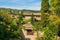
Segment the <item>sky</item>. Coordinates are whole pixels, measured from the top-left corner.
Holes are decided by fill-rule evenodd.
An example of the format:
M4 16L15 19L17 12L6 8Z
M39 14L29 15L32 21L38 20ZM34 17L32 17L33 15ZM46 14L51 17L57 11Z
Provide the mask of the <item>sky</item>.
M1 7L4 8L8 8L17 9L21 9L34 10L40 10L41 6L41 0L0 0L0 9Z

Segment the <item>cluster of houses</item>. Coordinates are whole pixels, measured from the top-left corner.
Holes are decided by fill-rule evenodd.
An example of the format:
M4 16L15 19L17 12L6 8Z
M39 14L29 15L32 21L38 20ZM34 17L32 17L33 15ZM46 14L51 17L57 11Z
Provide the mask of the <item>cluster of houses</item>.
M22 28L23 36L23 40L36 40L37 36L37 32L35 31L36 32L31 32L33 31L33 27L32 29L33 25L31 23L27 23L22 26L25 26L25 30L23 29ZM32 12L23 12L24 18L26 19L30 19L32 15ZM42 20L41 19L41 13L33 13L33 15L36 21ZM19 16L12 13L10 13L10 14L12 18L16 18L16 20ZM43 36L43 32L39 31L39 36L42 37Z
M36 40L37 38L37 32L35 30L33 33L33 25L30 23L28 23L22 26L25 26L25 29L22 29L23 35L24 35L23 38L24 36L23 40ZM39 37L43 37L44 32L38 31L38 33Z
M32 15L32 12L23 12L24 18L26 19L30 19ZM34 17L37 21L40 20L41 20L41 13L33 13ZM10 14L12 18L18 18L19 16L15 14L11 13Z
M27 23L23 25L25 28L26 29L22 29L23 35L23 40L36 40L37 36L37 32L36 31L32 32L33 31L33 27L32 29L33 25L31 23ZM37 21L41 20L41 13L39 12L35 13L33 13L35 20ZM32 15L32 12L23 12L24 18L26 19L30 19ZM19 16L11 13L10 14L12 18L16 18L16 20ZM39 37L43 37L44 32L39 31L38 33ZM58 37L58 40L60 39L60 37Z
M31 23L27 23L23 25L25 27L25 31L23 28L22 31L24 36L23 40L36 40L37 36L37 32L36 31L32 32L33 31L33 27L32 29L33 25ZM34 19L37 21L41 20L41 13L33 13ZM25 19L30 19L32 15L32 13L28 12L23 12L23 14L25 17ZM43 36L43 32L39 31L39 36L42 37Z
M41 16L40 18L41 14L42 13L33 13L34 18L37 20L41 20ZM24 15L26 19L30 19L32 14L31 12L24 12L23 15Z

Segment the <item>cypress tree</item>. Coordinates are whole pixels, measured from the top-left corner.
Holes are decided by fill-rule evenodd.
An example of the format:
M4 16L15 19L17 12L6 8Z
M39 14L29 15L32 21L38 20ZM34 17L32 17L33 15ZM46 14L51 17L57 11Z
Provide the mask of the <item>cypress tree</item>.
M19 24L21 24L23 19L23 12L22 10L20 14L19 12Z
M49 0L42 0L41 7L41 12L44 13L48 12L49 10Z
M42 0L42 4L41 8L42 6L41 10L42 16L42 21L43 23L42 24L44 28L45 26L44 31L44 35L45 35L43 39L46 40L56 40L55 35L56 37L56 31L57 29L54 24L51 24L53 23L49 20L47 19L49 19L49 15L47 15L49 11L50 7L49 6L49 0ZM54 6L54 2L52 2L53 5L51 6ZM52 9L56 10L55 9L55 8L52 7ZM54 0L52 0L52 1L53 1ZM51 4L51 3L50 2L50 4ZM49 23L48 24L48 22L49 22ZM46 30L45 31L45 29L46 29Z
M48 14L50 5L49 7L49 0L42 0L41 7L41 13L42 25L44 27L46 27L46 24L48 23L47 20L48 22L48 17L49 15Z
M34 17L33 12L31 16L31 22L33 26L35 19L34 21Z

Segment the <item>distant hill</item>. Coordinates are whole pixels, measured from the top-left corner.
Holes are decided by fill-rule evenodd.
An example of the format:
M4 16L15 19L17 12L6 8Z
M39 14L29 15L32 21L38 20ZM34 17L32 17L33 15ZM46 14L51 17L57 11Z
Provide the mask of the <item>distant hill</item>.
M40 12L40 10L33 10L21 9L24 11L36 12ZM3 9L10 10L15 10L22 11L18 9L17 9L5 8L0 8L1 9L5 10Z
M0 11L12 12L15 14L18 14L20 10L21 11L26 12L38 13L41 11L39 10L40 11L36 10L29 10L25 9L21 10L17 9L5 8L0 8Z

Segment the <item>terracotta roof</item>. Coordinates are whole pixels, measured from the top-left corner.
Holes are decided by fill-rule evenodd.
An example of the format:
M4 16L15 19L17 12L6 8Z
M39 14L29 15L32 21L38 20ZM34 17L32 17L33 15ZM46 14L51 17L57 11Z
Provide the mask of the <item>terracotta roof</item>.
M32 13L26 12L22 14L25 15L30 15L31 17ZM33 13L33 15L41 15L41 13Z
M23 15L32 15L32 13L23 13Z
M26 29L32 29L33 25L31 23L27 23L27 24L22 25L25 26Z
M35 15L41 15L41 13L32 13Z

